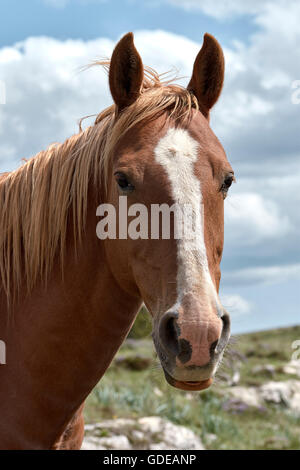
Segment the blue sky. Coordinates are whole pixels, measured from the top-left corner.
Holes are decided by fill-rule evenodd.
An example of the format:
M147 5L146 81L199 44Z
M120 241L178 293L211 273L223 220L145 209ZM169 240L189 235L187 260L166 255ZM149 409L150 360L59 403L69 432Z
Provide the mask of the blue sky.
M246 15L239 19L233 18L229 20L220 22L198 11L190 12L182 9L175 5L156 1L126 0L101 1L93 0L89 1L71 0L67 2L62 1L30 0L23 2L19 0L3 0L1 7L1 15L5 20L2 25L0 33L0 46L8 45L32 36L46 35L63 40L71 38L75 39L80 38L85 40L98 38L100 36L108 37L114 40L124 33L134 29L162 29L182 35L199 42L199 37L206 29L218 37L224 44L231 41L232 37L245 38L255 29L250 18Z
M82 116L97 113L111 102L105 74L96 69L78 73L79 68L87 64L96 57L109 56L120 36L128 31L134 31L136 44L146 64L164 71L176 66L182 76L188 77L205 32L213 33L224 48L226 63L226 81L222 96L212 113L212 127L224 146L237 175L238 183L233 187L226 203L225 244L222 272L221 294L225 305L232 313L233 333L295 324L300 322L299 301L300 259L299 241L300 233L300 200L299 185L300 173L299 138L300 106L292 103L292 83L300 78L300 31L298 23L300 7L296 0L259 1L215 0L206 3L199 0L126 0L122 1L96 0L5 0L1 2L0 59L0 79L6 83L7 105L0 105L0 171L13 170L20 162L21 158L31 156L54 141L62 141L77 130L78 119Z

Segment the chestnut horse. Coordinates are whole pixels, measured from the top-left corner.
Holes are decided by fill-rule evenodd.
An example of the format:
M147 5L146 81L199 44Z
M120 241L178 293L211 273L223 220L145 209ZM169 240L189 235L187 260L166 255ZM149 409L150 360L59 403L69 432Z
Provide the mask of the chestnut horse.
M195 62L188 88L162 81L154 70L144 67L133 42L133 36L130 32L117 43L110 62L101 63L109 72L109 83L114 104L99 114L94 124L61 144L54 144L23 164L18 170L1 175L0 186L0 275L0 339L6 347L6 364L0 365L0 449L80 449L84 431L82 410L84 401L105 372L128 333L143 301L153 318L153 339L167 382L178 389L194 391L207 388L212 382L229 337L229 318L219 300L220 264L223 247L223 223L224 200L234 177L223 148L209 126L209 112L221 93L224 75L224 61L221 47L213 37L207 34ZM111 204L119 212L119 196L125 196L129 207L142 202L148 209L154 204L189 204L202 220L201 230L195 240L174 237L120 237L101 240L96 236L98 204Z

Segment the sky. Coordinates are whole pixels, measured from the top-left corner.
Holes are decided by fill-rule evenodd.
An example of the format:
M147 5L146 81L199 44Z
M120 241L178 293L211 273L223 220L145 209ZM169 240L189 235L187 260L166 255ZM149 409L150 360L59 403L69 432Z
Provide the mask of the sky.
M209 2L198 0L47 0L1 0L0 58L0 103L5 83L6 103L0 105L0 171L9 171L20 165L22 158L28 158L55 141L63 141L78 130L78 121L81 117L98 113L112 102L105 73L97 68L81 71L83 67L95 59L110 56L117 40L126 32L134 31L136 44L144 63L162 72L176 69L182 78L181 84L186 86L190 77L194 60L201 46L204 32L214 34L224 49L226 66L225 85L221 98L212 111L211 126L223 145L237 177L237 183L233 186L225 203L225 242L222 266L221 299L231 314L233 333L238 333L299 324L300 276L300 190L300 98L300 86L300 2L292 0L244 0L213 0Z

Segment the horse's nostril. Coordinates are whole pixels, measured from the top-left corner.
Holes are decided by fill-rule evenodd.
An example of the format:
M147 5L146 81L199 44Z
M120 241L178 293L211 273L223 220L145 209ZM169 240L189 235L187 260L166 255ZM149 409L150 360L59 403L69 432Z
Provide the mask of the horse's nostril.
M210 323L198 324L181 323L180 328L177 322L179 314L175 311L170 311L163 315L160 321L158 332L159 334L160 344L169 358L177 358L183 365L189 362L201 366L217 359L224 349L228 341L230 333L230 321L229 316L226 312L222 317L222 332L220 322L211 321Z
M160 322L159 331L159 335L162 343L165 347L170 352L176 356L179 352L178 332L178 328L176 325L176 321L179 315L175 312L167 312L162 318Z
M229 339L230 335L230 317L228 313L224 311L223 317L222 315L221 319L223 323L221 336L215 347L215 352L218 353L222 352L226 345Z
M219 341L220 340L217 340L213 342L210 347L210 356L211 358L214 354L218 345Z
M222 315L221 319L223 323L223 329L228 330L230 327L230 317L228 313L226 312L224 312L223 317Z

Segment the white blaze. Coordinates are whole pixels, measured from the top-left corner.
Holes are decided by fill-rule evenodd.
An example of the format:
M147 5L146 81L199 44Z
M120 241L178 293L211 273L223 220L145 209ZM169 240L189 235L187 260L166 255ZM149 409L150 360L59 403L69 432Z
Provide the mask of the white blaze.
M177 259L178 263L177 282L177 287L178 303L180 303L184 295L189 292L192 292L194 287L199 287L199 279L201 279L201 287L216 304L219 305L218 297L211 279L209 270L204 237L204 209L200 181L196 176L194 170L194 165L198 158L198 154L199 146L198 142L191 137L187 130L181 129L170 128L165 136L161 138L155 149L155 159L165 170L168 176L170 182L172 193L172 198L179 206L188 205L193 215L193 220L198 221L197 226L197 236L191 238L184 236L177 240Z

